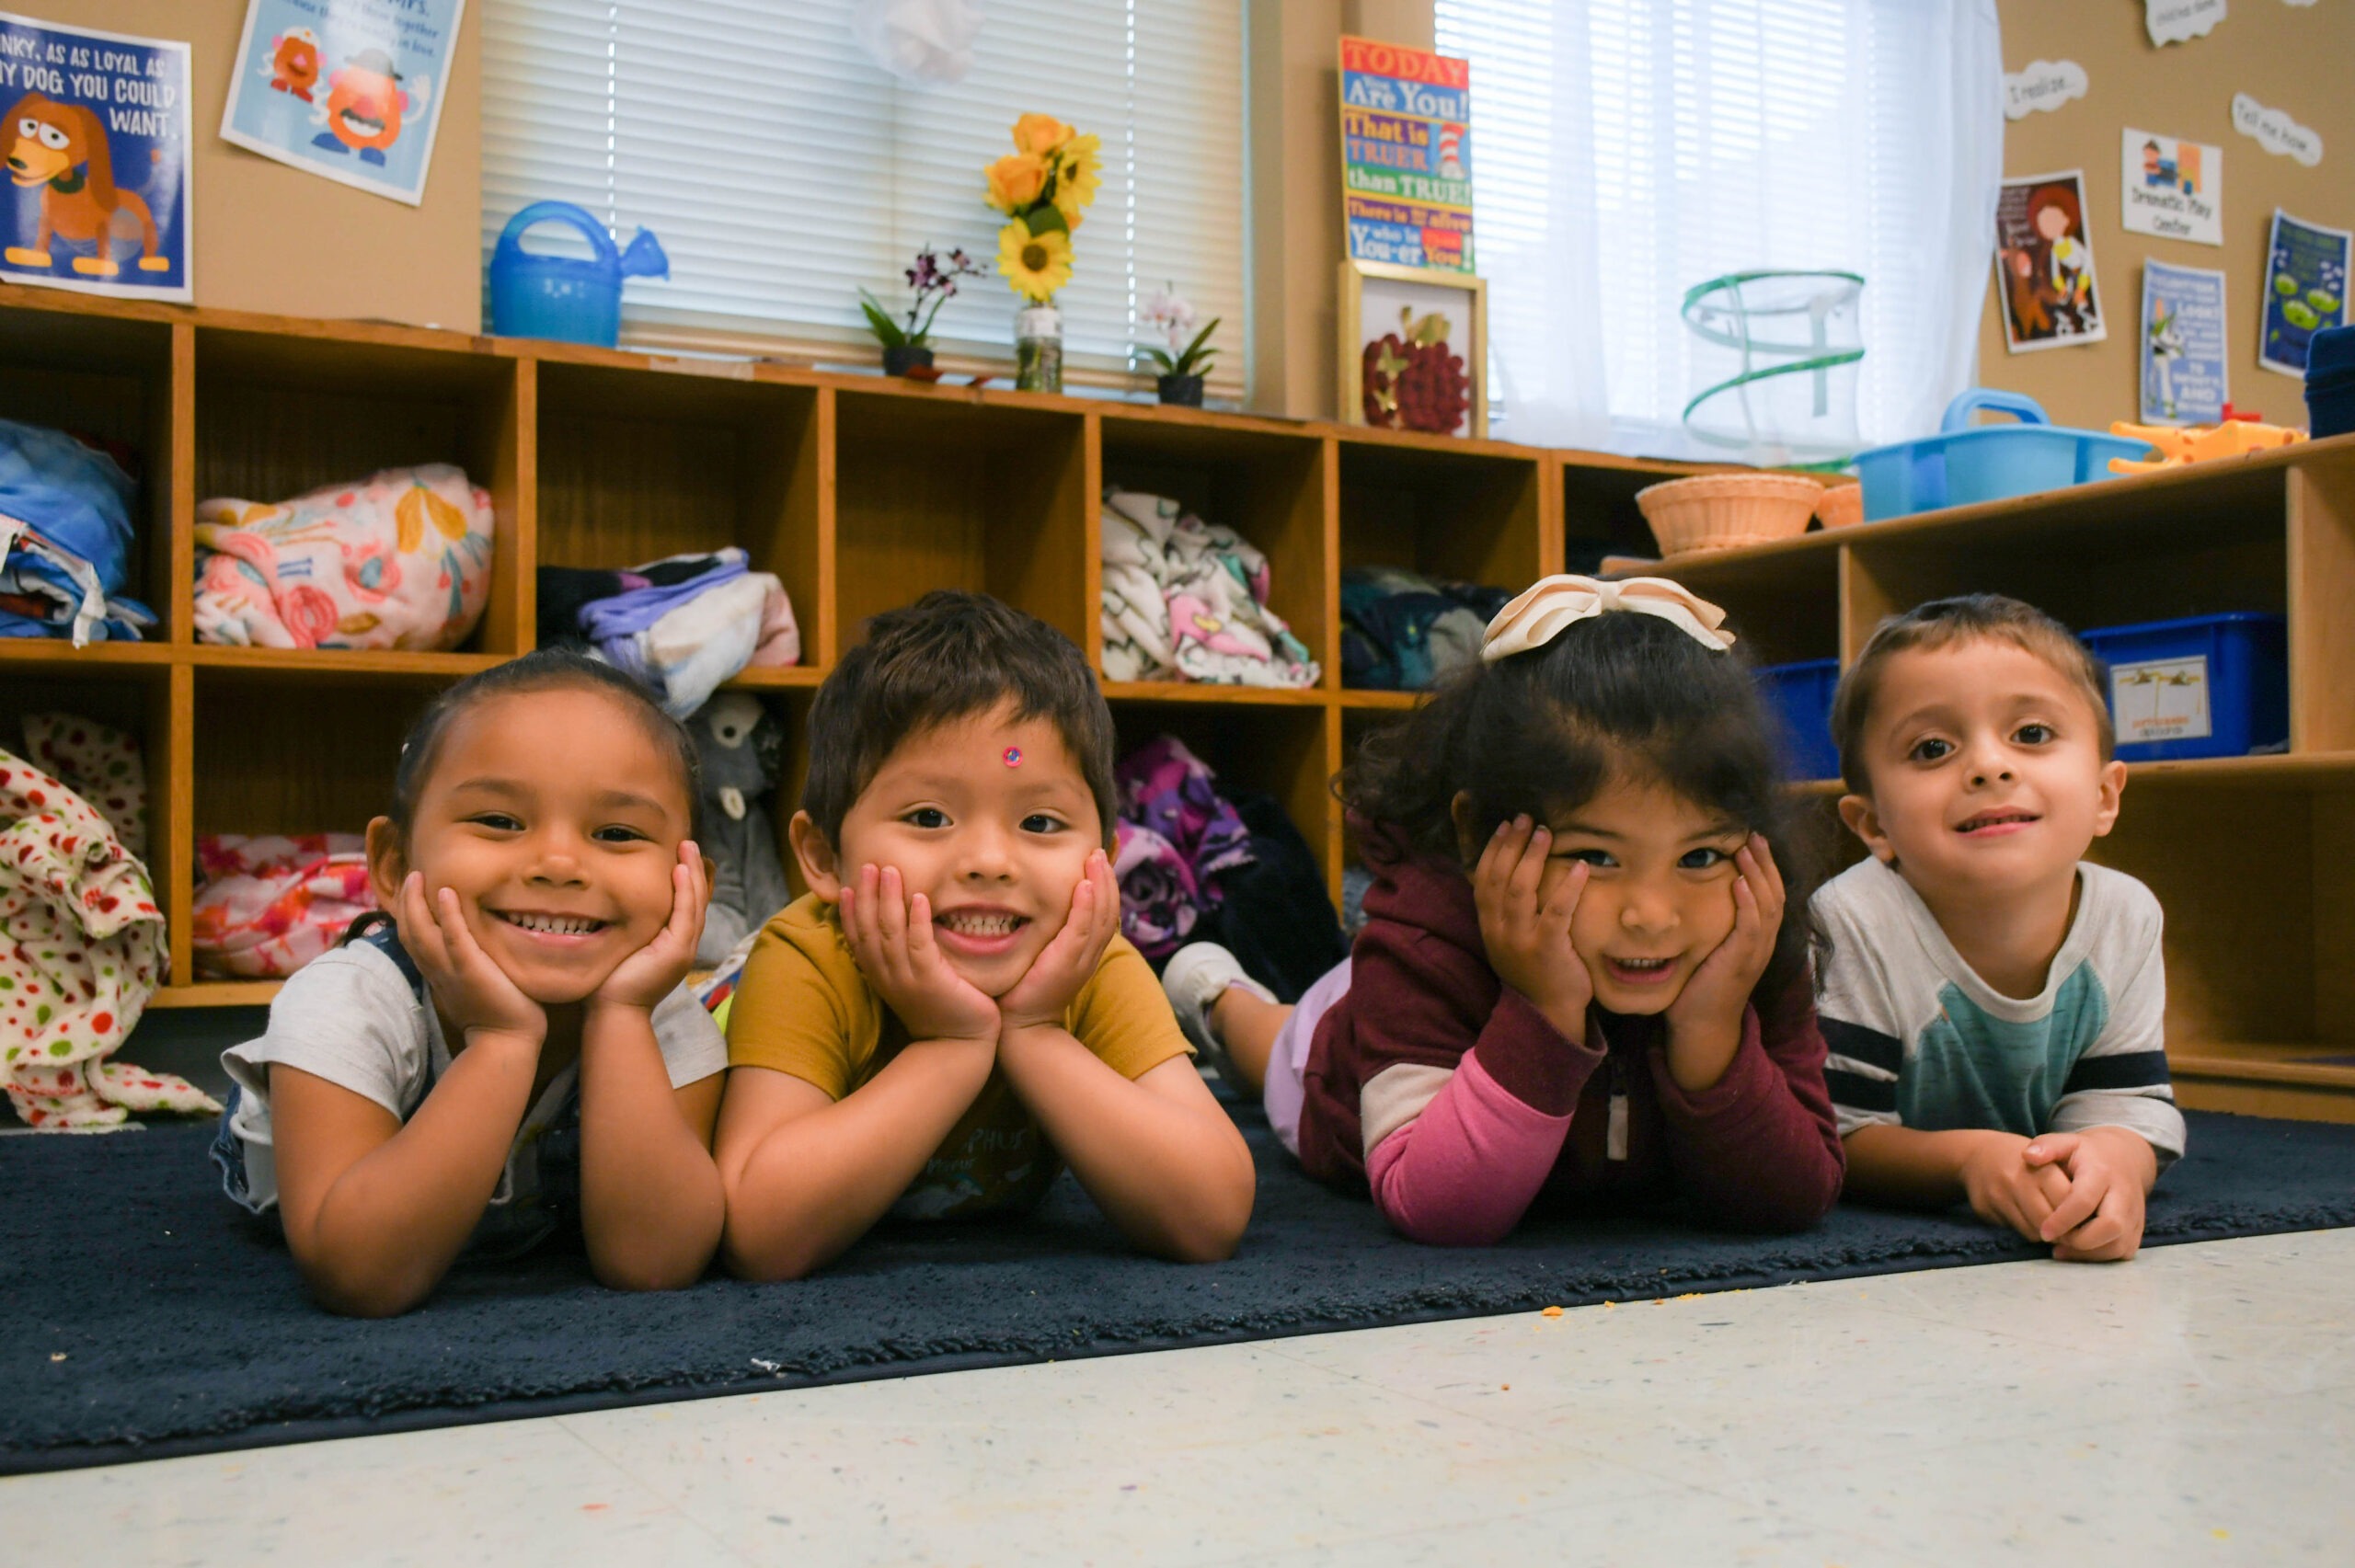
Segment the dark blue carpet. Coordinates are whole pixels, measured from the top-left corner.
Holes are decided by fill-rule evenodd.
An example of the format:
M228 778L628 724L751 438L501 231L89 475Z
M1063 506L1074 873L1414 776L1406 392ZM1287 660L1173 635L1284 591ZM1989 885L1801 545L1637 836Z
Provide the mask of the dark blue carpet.
M1961 1217L1844 1208L1815 1233L1774 1239L1709 1232L1664 1216L1536 1219L1499 1248L1442 1252L1396 1240L1369 1205L1314 1186L1275 1148L1262 1123L1248 1129L1261 1163L1259 1207L1239 1256L1223 1265L1186 1268L1132 1256L1067 1177L1034 1219L995 1227L886 1229L816 1280L757 1287L718 1278L672 1296L624 1296L595 1286L577 1252L459 1270L423 1310L390 1322L340 1321L308 1304L282 1245L221 1199L203 1150L209 1126L98 1138L0 1138L0 1278L10 1330L0 1348L0 1472L19 1472L683 1398L1703 1291L2034 1257L2039 1250ZM2191 1151L2154 1195L2147 1235L2153 1244L2355 1224L2355 1127L2192 1114Z

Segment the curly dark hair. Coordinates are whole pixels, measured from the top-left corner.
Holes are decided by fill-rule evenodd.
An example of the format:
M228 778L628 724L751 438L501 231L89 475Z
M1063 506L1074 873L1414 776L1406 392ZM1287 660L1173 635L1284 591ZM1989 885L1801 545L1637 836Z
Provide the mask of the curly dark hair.
M1778 727L1758 693L1751 663L1737 651L1714 651L1678 626L1654 615L1614 612L1576 623L1540 647L1455 671L1403 722L1369 735L1335 784L1351 812L1402 835L1418 853L1463 864L1453 802L1466 797L1472 841L1484 841L1499 824L1524 813L1542 822L1569 815L1617 781L1650 780L1767 838L1786 887L1787 905L1763 986L1778 991L1804 974L1810 952L1824 944L1808 904L1823 874L1821 835L1794 805L1778 757Z

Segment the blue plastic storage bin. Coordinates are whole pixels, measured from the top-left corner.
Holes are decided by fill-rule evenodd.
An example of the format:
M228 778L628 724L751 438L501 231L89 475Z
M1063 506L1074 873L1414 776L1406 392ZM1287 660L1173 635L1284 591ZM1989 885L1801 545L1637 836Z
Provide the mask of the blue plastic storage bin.
M2085 632L2081 640L2108 666L2108 693L2118 733L2118 757L2130 761L2239 756L2286 741L2289 732L2285 616L2243 612Z
M2317 440L2355 431L2355 325L2323 330L2310 338L2304 387L2312 436Z
M2051 425L2040 405L2025 395L1975 388L1956 397L1946 409L1939 436L1873 449L1859 454L1853 463L1863 484L1865 520L1870 521L1948 507L1974 504L2111 478L2108 464L2113 457L2139 459L2154 455L2146 442ZM1973 428L1970 418L1982 410L2012 414L2022 423Z
M1779 718L1784 742L1784 761L1788 777L1798 781L1833 779L1841 775L1838 751L1830 729L1830 714L1840 670L1836 659L1820 659L1764 668L1755 672L1762 694Z

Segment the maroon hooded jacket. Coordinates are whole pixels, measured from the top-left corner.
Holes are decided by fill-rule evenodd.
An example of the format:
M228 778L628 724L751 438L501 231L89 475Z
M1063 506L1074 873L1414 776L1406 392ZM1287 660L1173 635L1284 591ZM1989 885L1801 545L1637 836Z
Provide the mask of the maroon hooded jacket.
M1569 1041L1488 964L1471 882L1456 865L1406 854L1396 837L1378 830L1367 835L1366 858L1377 879L1363 901L1367 920L1353 946L1350 991L1319 1021L1305 1070L1298 1147L1305 1169L1328 1184L1366 1188L1373 1157L1374 1196L1395 1225L1419 1241L1482 1245L1501 1239L1540 1195L1585 1202L1684 1195L1706 1219L1745 1228L1795 1230L1817 1224L1839 1197L1845 1161L1824 1075L1826 1051L1805 974L1780 996L1755 995L1744 1013L1741 1042L1719 1082L1694 1094L1680 1090L1667 1070L1665 1020L1591 1010L1588 1041ZM1406 1125L1434 1115L1444 1134L1376 1151L1366 1147L1363 1126L1370 1113L1384 1128L1376 1147L1427 1130ZM1364 1090L1387 1070L1407 1068L1370 1098Z

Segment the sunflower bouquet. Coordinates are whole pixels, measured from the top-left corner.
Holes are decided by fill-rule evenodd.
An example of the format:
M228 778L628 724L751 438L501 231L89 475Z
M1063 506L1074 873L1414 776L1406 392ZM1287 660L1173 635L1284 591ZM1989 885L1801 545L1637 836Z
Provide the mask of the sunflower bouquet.
M1101 185L1100 138L1081 133L1049 114L1028 113L1020 117L1011 131L1016 152L995 160L986 167L987 201L1008 218L1000 234L998 270L1028 305L1017 327L1021 385L1053 390L1060 385L1060 332L1052 311L1040 315L1072 275L1072 237Z

